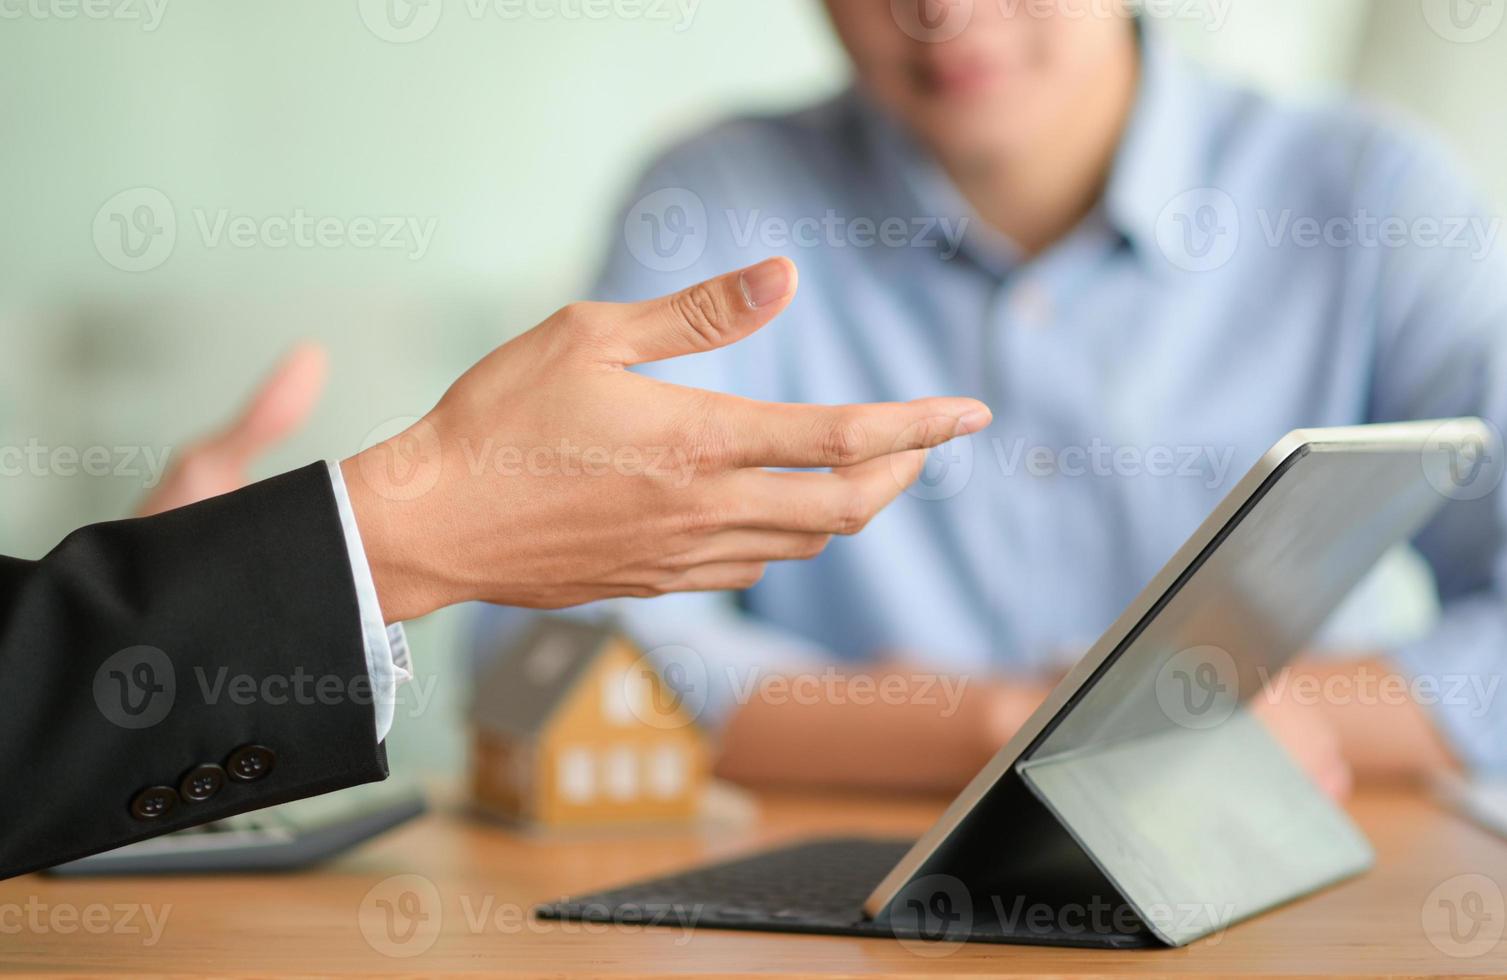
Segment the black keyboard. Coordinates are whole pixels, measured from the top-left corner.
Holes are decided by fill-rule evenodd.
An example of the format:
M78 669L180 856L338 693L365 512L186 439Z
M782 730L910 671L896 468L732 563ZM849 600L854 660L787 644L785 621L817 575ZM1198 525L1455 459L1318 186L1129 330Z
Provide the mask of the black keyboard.
M977 942L1126 947L1150 945L1145 935L1027 931L1000 921L988 905L974 910L965 895L909 895L903 890L893 915L884 921L869 919L861 908L871 892L911 846L910 841L847 838L820 840L537 907L534 913L541 919L672 927L807 933L885 938L927 943Z

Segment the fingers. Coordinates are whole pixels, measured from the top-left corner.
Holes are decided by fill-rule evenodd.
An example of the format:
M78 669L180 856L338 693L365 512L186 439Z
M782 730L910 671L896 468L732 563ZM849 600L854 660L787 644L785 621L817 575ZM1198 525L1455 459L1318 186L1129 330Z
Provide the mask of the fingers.
M733 491L745 499L760 500L760 508L748 518L769 528L736 527L713 534L697 556L697 563L662 588L667 592L742 590L752 587L763 577L768 561L810 559L826 548L832 533L855 533L920 474L925 458L925 451L912 451L831 473L782 473L748 470L735 475Z
M766 570L765 564L758 562L730 562L704 565L690 569L667 586L666 591L681 592L740 590L750 588L761 580Z
M828 473L789 473L747 470L734 475L728 484L745 508L737 520L745 526L804 533L852 535L860 531L885 507L918 478L925 463L926 452L913 449Z
M642 303L607 308L620 319L604 327L611 331L604 348L609 358L625 365L646 363L723 347L742 339L768 323L787 306L796 291L798 279L796 267L789 259L778 258L695 285L675 294Z
M733 465L796 468L822 468L850 466L893 453L934 447L957 437L979 431L992 422L990 410L981 402L968 398L930 398L911 402L838 406L787 405L724 397L716 399L717 410L711 424L721 430L714 435L715 441L730 448Z
M1254 700L1254 715L1265 725L1272 736L1321 789L1324 793L1337 801L1347 798L1353 787L1353 772L1335 730L1322 714L1312 706L1300 705L1288 700L1262 696ZM1277 684L1286 678L1278 678Z
M699 548L696 556L698 563L759 562L809 559L819 554L832 539L829 534L763 530L748 528L735 528L714 534Z
M213 448L235 459L248 461L286 438L303 425L311 413L322 391L327 369L327 357L322 347L306 343L294 347L262 382L239 417L225 431L212 441Z
M1315 771L1315 779L1321 790L1334 801L1342 803L1352 794L1354 780L1353 773L1349 765L1343 758L1336 757L1329 760Z

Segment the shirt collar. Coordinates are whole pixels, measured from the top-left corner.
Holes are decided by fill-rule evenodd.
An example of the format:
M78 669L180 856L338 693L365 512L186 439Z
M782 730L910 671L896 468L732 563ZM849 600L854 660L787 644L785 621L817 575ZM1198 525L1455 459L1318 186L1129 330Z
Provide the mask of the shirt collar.
M1165 207L1181 193L1202 186L1196 107L1192 99L1199 83L1182 55L1145 23L1139 25L1141 59L1136 98L1099 207L1087 219L1107 224L1146 259L1158 257L1157 224ZM985 268L1003 277L1020 262L1020 250L1011 240L978 218L946 173L901 124L869 100L860 90L852 94L885 188L917 210L915 214L967 222L961 249Z

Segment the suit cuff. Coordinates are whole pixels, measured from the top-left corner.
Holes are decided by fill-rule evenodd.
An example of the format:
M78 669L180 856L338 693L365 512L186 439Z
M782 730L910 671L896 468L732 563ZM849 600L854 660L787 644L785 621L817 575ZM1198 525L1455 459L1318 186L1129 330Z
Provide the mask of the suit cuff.
M372 687L377 742L385 740L393 724L398 686L412 678L410 651L402 624L385 625L375 586L341 468L337 462L326 461L347 548L358 604L366 663Z

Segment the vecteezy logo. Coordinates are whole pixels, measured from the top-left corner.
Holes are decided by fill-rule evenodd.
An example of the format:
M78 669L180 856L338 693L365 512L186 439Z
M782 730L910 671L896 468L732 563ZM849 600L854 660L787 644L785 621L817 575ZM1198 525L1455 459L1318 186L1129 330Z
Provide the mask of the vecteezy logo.
M432 881L418 874L403 874L387 878L367 891L358 910L358 924L367 943L377 952L390 957L403 958L420 955L432 947L440 935L443 915L439 890Z
M679 711L684 702L683 689L686 683L684 666L677 663L672 663L667 666L664 676L665 683L648 685L653 692L653 707L662 714L670 714ZM644 665L640 665L639 672L641 682L651 682L655 675Z
M106 719L119 727L131 730L145 729L160 723L172 708L176 693L176 678L173 663L163 650L149 646L134 646L117 652L105 660L96 671L93 683L93 693L97 707Z
M100 207L95 216L92 229L94 244L99 255L112 266L123 271L137 273L149 271L162 265L172 254L177 240L177 223L175 210L171 202L162 191L150 187L136 187L116 193Z
M393 43L410 43L427 37L436 27L442 14L442 0L359 0L359 11L362 20L370 32L381 40Z
M1457 422L1445 422L1439 426L1425 443L1423 458L1425 475L1438 492L1452 500L1478 500L1493 492L1500 485L1507 466L1507 451L1504 447L1502 434L1491 422L1482 420L1485 427L1484 434L1473 425L1466 431Z
M642 197L629 211L624 224L625 241L630 252L639 263L649 270L659 272L679 272L688 269L702 258L709 242L709 225L706 207L701 198L692 191L682 188L666 188Z
M921 956L937 957L949 954L961 946L972 931L973 912L970 894L961 880L951 875L936 874L917 878L905 885L890 904L889 920L891 931L906 949Z
M962 33L972 21L975 5L974 0L891 0L891 9L893 18L903 31L914 40L931 43L940 43L954 39Z
M1476 958L1490 953L1502 939L1507 929L1507 900L1497 882L1482 873L1456 875L1435 887L1426 898L1421 911L1421 922L1430 941L1441 953L1456 958Z
M407 501L417 499L432 490L439 480L443 469L442 454L438 432L428 421L415 417L403 417L390 420L369 432L357 457L359 474L374 491L388 500Z
M1173 266L1186 272L1207 272L1222 268L1233 257L1239 244L1241 223L1238 209L1234 200L1229 194L1217 188L1206 187L1186 191L1171 200L1160 212L1156 227L1157 242L1162 253Z
M1449 42L1465 44L1480 42L1494 35L1501 27L1507 14L1507 0L1420 0L1425 21L1438 36Z
M962 919L962 913L957 910L952 896L944 892L932 894L929 902L914 897L906 899L907 910L914 915L918 921L917 934L926 942L938 942L946 938L950 930L954 929Z
M638 659L623 676L623 696L634 716L644 723L663 730L684 727L694 722L706 708L710 690L708 669L703 658L692 647L669 645L656 648Z
M1229 653L1216 646L1202 645L1183 650L1169 658L1158 673L1154 683L1156 699L1166 717L1177 725L1191 729L1209 729L1223 723L1234 713L1240 699L1238 671L1234 660Z

